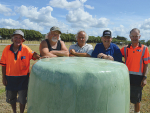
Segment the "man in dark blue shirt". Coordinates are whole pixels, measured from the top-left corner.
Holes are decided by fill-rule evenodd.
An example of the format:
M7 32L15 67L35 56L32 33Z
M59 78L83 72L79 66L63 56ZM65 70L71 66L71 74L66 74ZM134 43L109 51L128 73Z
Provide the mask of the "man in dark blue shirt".
M112 39L112 34L110 30L105 30L103 33L102 38L101 36L102 43L98 43L95 47L95 48L91 56L96 58L100 58L105 59L112 60L120 62L122 62L122 56L121 52L119 48L116 44L111 43Z

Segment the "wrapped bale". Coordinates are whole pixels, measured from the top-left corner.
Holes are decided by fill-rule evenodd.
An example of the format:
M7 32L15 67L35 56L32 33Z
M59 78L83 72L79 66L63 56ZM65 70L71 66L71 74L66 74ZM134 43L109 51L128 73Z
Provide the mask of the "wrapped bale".
M108 60L104 60L96 58L74 57L59 57L57 58L50 58L42 59L33 65L30 76L28 94L28 113L129 113L130 99L129 75L127 67L122 63L117 62Z

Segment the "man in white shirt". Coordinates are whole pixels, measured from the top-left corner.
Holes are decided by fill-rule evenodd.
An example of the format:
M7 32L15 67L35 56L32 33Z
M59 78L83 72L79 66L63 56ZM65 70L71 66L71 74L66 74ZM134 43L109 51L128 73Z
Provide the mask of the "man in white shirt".
M77 43L70 46L69 50L70 54L69 56L73 56L84 57L90 57L93 51L93 46L91 44L87 44L86 41L88 40L88 36L85 31L79 31L75 37L77 41Z

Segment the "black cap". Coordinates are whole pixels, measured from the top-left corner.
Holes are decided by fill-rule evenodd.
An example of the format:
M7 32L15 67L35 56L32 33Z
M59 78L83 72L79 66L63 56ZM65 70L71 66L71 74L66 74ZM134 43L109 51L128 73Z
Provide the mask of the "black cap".
M103 31L103 33L102 37L103 37L107 36L112 37L112 34L110 30L107 30Z

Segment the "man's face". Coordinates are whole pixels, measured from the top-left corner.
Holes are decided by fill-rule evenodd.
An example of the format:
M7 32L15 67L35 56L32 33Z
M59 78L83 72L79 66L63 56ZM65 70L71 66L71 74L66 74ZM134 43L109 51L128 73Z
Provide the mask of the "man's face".
M112 40L113 39L109 36L106 36L101 38L103 45L110 46L110 44Z
M130 37L132 44L137 44L139 41L141 35L140 34L138 31L133 31L130 33Z
M22 36L18 34L15 34L12 39L13 42L15 46L20 46L23 42L24 40Z
M59 36L60 32L58 31L51 31L48 36L52 41L57 42L59 40Z
M78 34L77 41L80 46L80 44L83 45L86 43L85 33L83 32L79 32Z

